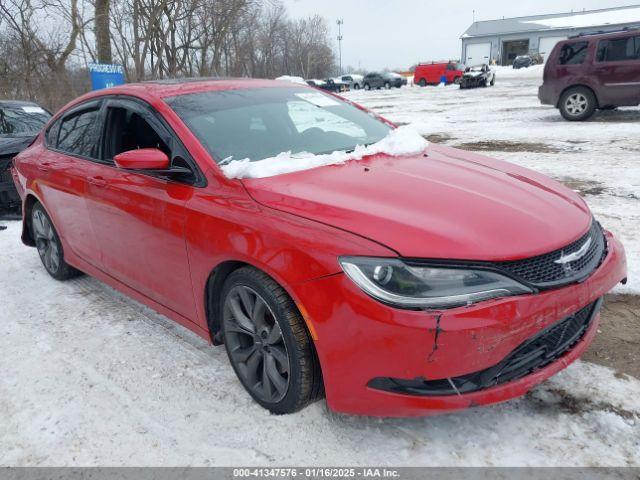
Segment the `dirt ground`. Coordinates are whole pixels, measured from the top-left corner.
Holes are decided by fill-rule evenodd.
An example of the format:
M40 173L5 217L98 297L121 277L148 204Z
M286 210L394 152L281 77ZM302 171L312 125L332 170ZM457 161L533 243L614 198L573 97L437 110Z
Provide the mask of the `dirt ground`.
M594 341L582 358L587 361L610 367L617 371L619 375L629 375L640 379L640 296L630 295L607 295L602 311L600 327Z

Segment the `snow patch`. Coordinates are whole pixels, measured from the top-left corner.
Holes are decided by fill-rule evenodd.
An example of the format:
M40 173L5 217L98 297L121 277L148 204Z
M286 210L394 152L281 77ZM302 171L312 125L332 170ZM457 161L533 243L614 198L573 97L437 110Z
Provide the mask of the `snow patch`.
M423 152L428 147L428 143L416 129L409 126L405 126L392 130L383 140L368 146L359 145L352 152L336 151L329 154L317 155L307 152L294 153L290 152L284 152L274 157L252 162L250 159L234 160L225 165L221 166L223 172L229 179L258 178L263 178L330 165L343 164L350 160L360 160L365 157L380 154L395 156L417 155Z
M586 13L579 12L565 16L552 18L524 21L524 23L539 25L551 28L573 28L590 27L610 25L624 24L636 22L640 22L640 7L634 7L617 10Z
M280 81L286 81L294 83L299 84L307 85L306 81L301 77L284 75L284 76L277 77L275 80Z

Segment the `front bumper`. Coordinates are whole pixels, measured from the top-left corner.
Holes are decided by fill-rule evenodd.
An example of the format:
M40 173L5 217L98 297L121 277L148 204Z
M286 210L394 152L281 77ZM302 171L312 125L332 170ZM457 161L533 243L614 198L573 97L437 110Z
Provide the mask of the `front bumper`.
M0 160L0 211L16 209L20 206L21 200L15 185L12 173L12 158L4 158Z
M369 298L344 275L340 274L297 285L294 292L313 333L322 368L328 405L334 410L345 413L380 416L415 416L442 413L505 401L523 395L534 386L564 368L580 356L593 340L600 317L596 313L587 330L569 350L551 363L521 378L489 388L458 395L427 396L390 392L368 387L369 382L379 377L412 380L436 380L465 376L497 365L519 346L540 332L601 298L626 276L626 261L623 245L607 232L609 253L597 270L584 282L531 295L504 298L449 310L428 312L393 309Z

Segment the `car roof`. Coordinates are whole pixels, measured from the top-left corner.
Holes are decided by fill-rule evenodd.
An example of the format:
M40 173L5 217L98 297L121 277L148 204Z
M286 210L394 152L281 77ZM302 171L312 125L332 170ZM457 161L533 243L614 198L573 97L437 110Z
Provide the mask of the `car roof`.
M219 78L187 78L156 80L126 84L106 89L97 90L85 95L80 99L85 99L107 95L115 95L154 96L160 98L164 98L188 94L212 91L237 90L241 89L264 88L310 88L304 85L273 80L238 78Z
M604 39L612 37L622 37L640 35L640 29L635 28L633 29L628 29L626 28L621 30L606 32L601 31L589 33L584 33L577 35L572 36L565 40L561 43L571 42L578 39L591 40L595 40Z

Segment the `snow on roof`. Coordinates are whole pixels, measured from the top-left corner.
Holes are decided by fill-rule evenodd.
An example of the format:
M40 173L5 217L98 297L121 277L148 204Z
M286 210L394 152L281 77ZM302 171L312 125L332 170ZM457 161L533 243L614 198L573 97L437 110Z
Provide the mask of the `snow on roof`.
M553 14L501 19L475 22L462 34L461 38L465 38L500 34L524 32L535 30L546 30L580 28L588 28L633 25L640 27L640 4L630 6L587 11Z
M552 28L575 28L625 24L635 21L640 22L640 6L636 7L619 10L574 13L574 14L542 20L531 20L522 22L546 26Z

